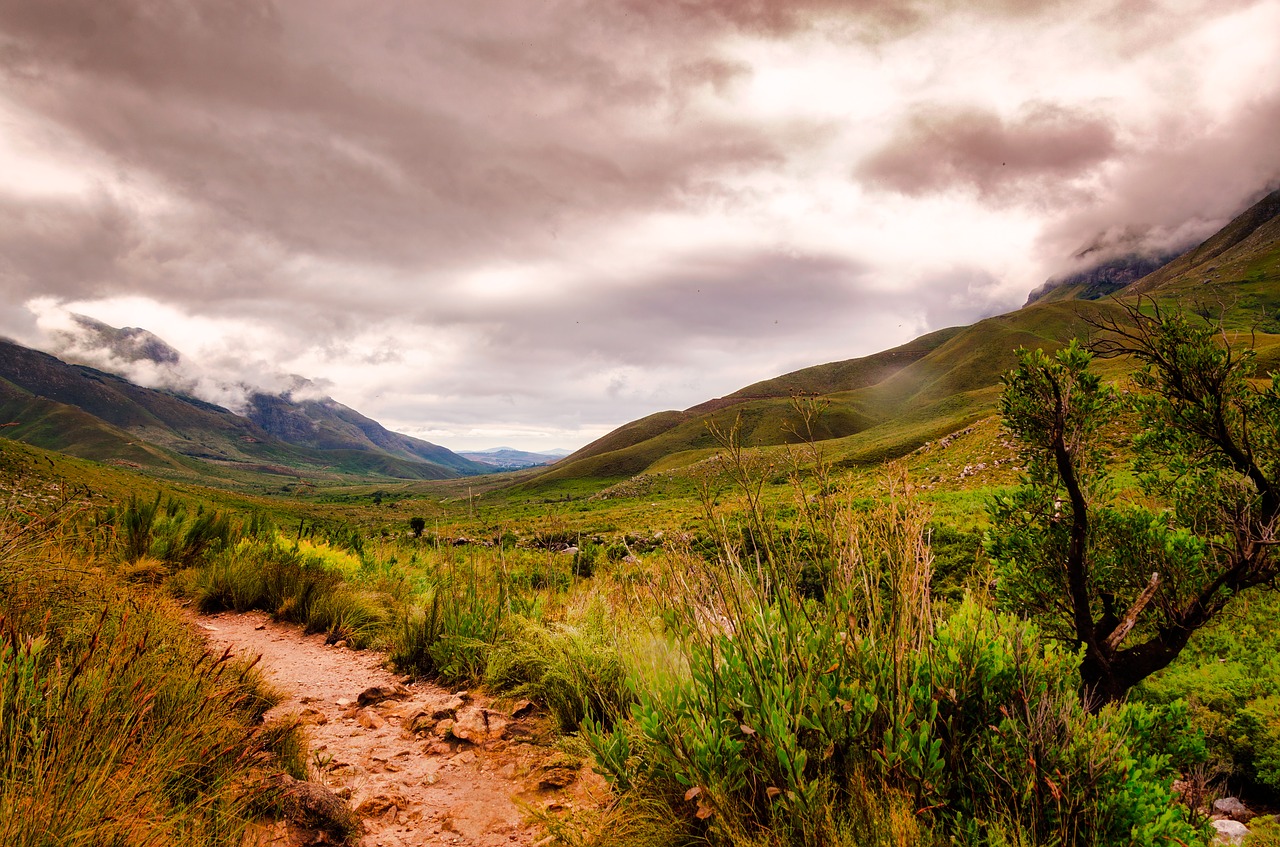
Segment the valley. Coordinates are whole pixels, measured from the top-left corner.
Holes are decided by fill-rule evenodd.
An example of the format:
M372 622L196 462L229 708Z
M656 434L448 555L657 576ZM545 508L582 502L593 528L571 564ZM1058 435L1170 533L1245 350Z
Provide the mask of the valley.
M53 844L33 832L73 832L72 844L257 843L631 845L723 844L1200 843L1246 819L1256 845L1278 836L1265 814L1280 804L1280 649L1272 544L1280 414L1273 371L1280 371L1280 195L1272 193L1209 240L1103 299L1075 299L1068 284L1014 312L935 332L880 354L796 370L684 410L653 413L559 459L513 450L465 456L394 432L333 400L259 394L245 414L7 343L0 347L0 495L8 505L0 529L0 840L7 844ZM1171 655L1142 674L1106 675L1160 649ZM1214 813L1212 799L1241 797L1246 812ZM503 473L484 462L551 460ZM379 686L394 694L360 705L361 693Z

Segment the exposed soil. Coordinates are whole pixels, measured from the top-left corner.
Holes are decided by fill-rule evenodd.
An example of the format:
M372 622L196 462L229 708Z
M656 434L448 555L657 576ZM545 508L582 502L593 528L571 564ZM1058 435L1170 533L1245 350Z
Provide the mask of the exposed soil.
M326 645L323 635L304 635L297 626L275 623L264 613L224 613L195 619L213 648L258 657L267 680L289 698L267 714L265 721L296 719L307 724L311 744L310 777L347 799L363 820L365 832L359 843L365 847L440 844L504 847L535 844L539 829L528 821L522 808L553 811L603 801L603 782L583 763L550 747L555 735L533 706L524 701L500 708L480 693L455 692L424 682L411 683L385 669L382 654ZM281 823L258 834L257 844L281 846L313 843L315 835Z

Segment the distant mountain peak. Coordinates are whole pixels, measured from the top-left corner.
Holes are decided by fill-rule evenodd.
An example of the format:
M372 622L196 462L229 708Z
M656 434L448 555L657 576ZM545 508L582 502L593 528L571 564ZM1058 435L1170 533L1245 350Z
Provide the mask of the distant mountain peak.
M139 327L127 327L117 328L85 315L73 313L69 316L83 333L78 337L66 330L60 333L73 349L79 347L104 350L116 359L131 363L147 361L160 365L178 365L182 359L180 353L154 333Z

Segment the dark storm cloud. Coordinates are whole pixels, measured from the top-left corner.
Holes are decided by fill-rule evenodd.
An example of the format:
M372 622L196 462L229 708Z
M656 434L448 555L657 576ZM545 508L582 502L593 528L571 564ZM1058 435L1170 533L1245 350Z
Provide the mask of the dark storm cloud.
M596 296L561 303L533 325L561 324L567 334L579 336L568 345L619 361L649 360L659 363L686 360L690 351L713 345L724 347L749 347L799 335L838 320L866 297L860 293L867 268L842 256L800 256L763 252L745 254L695 256L669 271L598 292Z
M121 284L128 274L125 264L141 240L138 223L126 208L104 192L86 199L56 200L21 198L0 194L0 282L14 295L14 305L26 294L44 294L63 297L107 291Z
M625 0L623 6L650 24L720 30L728 28L751 34L772 37L784 37L811 30L840 31L860 40L875 40L902 37L918 30L939 17L959 11L1014 18L1035 14L1064 5L1065 0L700 0Z
M1008 120L991 110L971 107L963 109L928 104L916 109L894 139L858 166L855 175L872 185L916 196L958 188L971 188L987 199L1004 200L1023 197L1030 191L1043 191L1047 185L1066 186L1116 153L1117 143L1111 119L1047 104L1034 104Z
M343 42L300 45L289 38L284 25L300 9L259 3L101 3L96 0L51 0L45 3L0 2L0 30L6 35L0 60L12 96L101 152L105 165L143 173L186 202L186 227L213 241L224 235L255 238L268 250L403 267L444 266L511 250L535 251L559 231L630 210L697 203L718 170L774 162L782 155L766 131L727 120L683 123L671 112L692 89L725 87L744 67L706 55L671 53L643 71L612 57L607 35L563 20L544 32L487 32L482 15L436 24L432 10L397 4L387 6L432 36L381 54L375 47L345 59ZM390 39L398 18L352 39ZM329 20L338 39L349 7ZM67 274L50 259L52 275Z

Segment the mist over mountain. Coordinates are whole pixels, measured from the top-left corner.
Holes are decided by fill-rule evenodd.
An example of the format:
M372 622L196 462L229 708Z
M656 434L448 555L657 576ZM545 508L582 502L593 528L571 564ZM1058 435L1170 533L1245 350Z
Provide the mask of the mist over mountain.
M1113 258L1078 272L1060 277L1052 277L1030 293L1025 305L1052 299L1075 299L1096 300L1114 293L1170 262L1186 251L1176 251L1145 255L1130 253ZM1091 252L1087 250L1077 255L1084 256Z
M77 364L12 342L0 341L0 416L5 418L4 436L89 458L146 466L178 467L182 457L255 472L277 473L317 472L427 479L488 472L493 469L464 458L438 445L395 432L322 394L316 383L294 376L290 387L278 394L243 386L225 387L222 393L241 399L243 414L199 396L202 383L188 376L193 370L177 350L149 331L136 327L118 328L78 315L61 342L82 360ZM154 386L140 385L130 378L141 372Z

